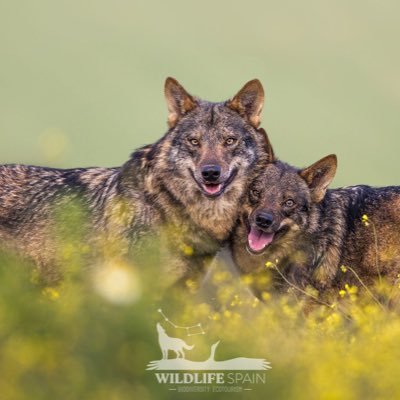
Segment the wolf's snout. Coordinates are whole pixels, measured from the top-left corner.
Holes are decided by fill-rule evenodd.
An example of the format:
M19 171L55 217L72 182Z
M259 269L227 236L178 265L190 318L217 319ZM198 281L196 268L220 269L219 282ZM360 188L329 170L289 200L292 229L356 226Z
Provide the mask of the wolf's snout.
M270 214L265 212L261 212L256 215L255 220L256 225L260 228L264 228L264 229L268 228L273 224L274 220L273 216Z
M204 181L212 183L217 182L220 177L221 173L221 167L217 165L207 165L203 167L202 166L201 173L204 180Z

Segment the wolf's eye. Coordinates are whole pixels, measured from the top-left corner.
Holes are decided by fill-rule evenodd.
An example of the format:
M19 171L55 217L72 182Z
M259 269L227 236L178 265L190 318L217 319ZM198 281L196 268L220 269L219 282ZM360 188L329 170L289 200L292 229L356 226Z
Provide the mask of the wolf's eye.
M286 207L290 208L294 206L295 204L294 200L293 199L289 199L285 201L284 204Z
M191 138L193 139L189 139L189 142L194 146L198 146L199 144L199 140L197 139Z
M255 197L258 198L260 196L260 192L257 190L251 190L251 194Z
M238 140L235 138L229 137L231 138L227 138L225 141L226 144L228 145L232 145Z

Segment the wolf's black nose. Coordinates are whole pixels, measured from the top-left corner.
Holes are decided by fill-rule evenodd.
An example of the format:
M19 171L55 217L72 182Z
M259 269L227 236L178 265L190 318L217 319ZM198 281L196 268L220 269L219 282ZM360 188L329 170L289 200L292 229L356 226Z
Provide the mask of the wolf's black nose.
M267 228L271 226L273 222L273 216L270 214L265 212L261 212L256 216L255 221L257 226L261 228Z
M201 171L203 179L208 182L216 182L219 178L221 174L221 167L217 165L207 165L203 167Z

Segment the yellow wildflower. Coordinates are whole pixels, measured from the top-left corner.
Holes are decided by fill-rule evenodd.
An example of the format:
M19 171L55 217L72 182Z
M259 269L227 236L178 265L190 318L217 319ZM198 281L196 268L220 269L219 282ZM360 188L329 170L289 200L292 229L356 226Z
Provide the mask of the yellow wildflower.
M55 289L50 287L47 287L42 290L42 294L51 300L55 300L59 298L60 297L60 293Z
M242 284L249 285L253 283L253 277L250 275L245 275L241 277L241 281L244 283Z
M209 314L209 319L214 320L212 321L216 321L220 320L220 315L217 311L216 313L214 313L210 315Z
M190 246L183 244L180 247L181 251L185 254L184 255L188 256L192 256L194 252L193 248Z
M260 301L259 302L258 298L255 298L252 304L252 307L255 308L259 305Z
M275 264L269 261L267 261L265 265L267 268L274 268Z
M365 213L362 217L362 221L366 227L367 226L369 225L369 219L367 215Z
M198 287L198 285L196 281L192 279L187 279L189 280L186 280L185 284L188 289L192 290L196 290Z
M267 301L271 298L271 294L265 291L263 291L261 295L261 296L263 300L263 301Z
M232 313L228 310L227 309L224 313L224 317L226 318L230 318L232 315Z
M353 285L351 286L347 284L345 284L345 288L348 293L350 294L354 294L358 292L358 287Z

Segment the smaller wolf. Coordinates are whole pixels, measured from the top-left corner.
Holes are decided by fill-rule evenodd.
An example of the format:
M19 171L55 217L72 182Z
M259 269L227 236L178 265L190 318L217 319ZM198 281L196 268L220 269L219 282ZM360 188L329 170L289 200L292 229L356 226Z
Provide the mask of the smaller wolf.
M178 358L184 359L185 357L183 349L192 350L194 347L194 345L190 346L186 344L184 340L177 338L170 337L166 334L165 330L160 323L157 323L157 327L159 342L163 357L164 360L168 359L168 353L170 349L175 352Z
M351 267L365 284L371 284L377 277L386 276L389 281L395 280L400 268L400 186L374 188L364 185L327 190L335 174L337 166L337 159L335 155L329 155L305 169L298 169L276 159L270 146L270 162L251 184L232 242L233 257L240 271L245 274L267 276L266 264L275 264L284 277L290 282L300 287L311 285L320 290L339 288L345 283L360 283L353 273L344 274L342 265ZM287 286L288 282L275 270L277 276L271 275L276 287ZM267 289L258 283L263 279L254 279L254 290L256 295Z

